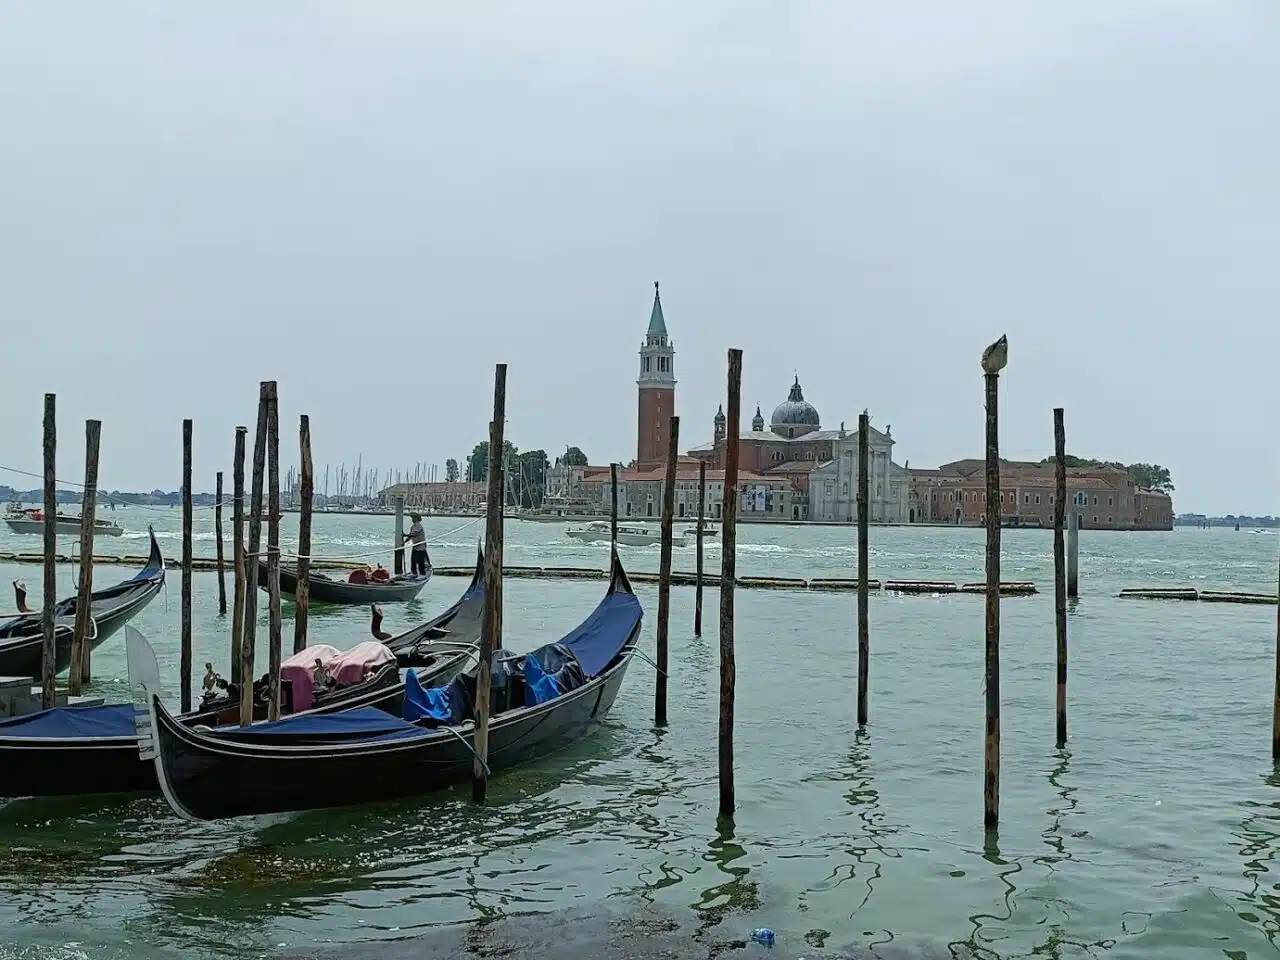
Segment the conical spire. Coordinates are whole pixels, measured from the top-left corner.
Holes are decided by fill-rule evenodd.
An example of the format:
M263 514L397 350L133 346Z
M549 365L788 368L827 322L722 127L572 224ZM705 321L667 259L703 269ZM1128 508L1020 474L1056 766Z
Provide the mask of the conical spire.
M659 294L659 281L654 281L655 295L647 335L650 339L656 337L665 339L668 335Z
M756 432L762 432L764 428L764 421L759 404L757 404L757 408L754 416L752 420L752 429Z
M718 423L722 423L726 421L726 417L723 410L723 405L722 403L718 406L718 410L713 420Z

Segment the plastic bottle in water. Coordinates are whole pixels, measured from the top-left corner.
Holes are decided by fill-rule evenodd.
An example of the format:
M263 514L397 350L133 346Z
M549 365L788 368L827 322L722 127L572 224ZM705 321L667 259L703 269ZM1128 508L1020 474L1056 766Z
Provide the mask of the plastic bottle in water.
M775 938L775 934L773 930L769 928L759 928L752 931L751 938L757 942L767 947L771 948L774 944Z

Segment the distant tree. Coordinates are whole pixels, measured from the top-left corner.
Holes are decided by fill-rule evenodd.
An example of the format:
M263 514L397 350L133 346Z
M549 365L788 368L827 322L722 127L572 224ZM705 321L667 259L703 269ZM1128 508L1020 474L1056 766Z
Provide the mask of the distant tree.
M1128 466L1127 471L1137 486L1161 492L1171 492L1175 489L1169 469L1157 464L1136 463Z
M459 481L459 466L457 460L449 457L446 461L446 481L450 483Z
M589 464L589 460L585 453L577 446L569 446L562 458L563 463L568 466L585 466Z
M486 439L476 444L471 455L467 458L468 468L468 476L472 482L485 482L488 478L489 444ZM511 460L518 452L516 447L509 441L504 441L504 462L509 472Z

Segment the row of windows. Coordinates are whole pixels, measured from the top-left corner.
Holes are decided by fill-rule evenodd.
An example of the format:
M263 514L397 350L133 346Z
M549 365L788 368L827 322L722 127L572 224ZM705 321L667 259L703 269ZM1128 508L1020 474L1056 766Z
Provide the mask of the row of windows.
M966 502L965 491L947 493L943 495L943 502ZM986 502L986 491L968 491L967 502ZM1016 503L1016 493L1006 491L1001 498L1001 502ZM1077 495L1072 501L1077 505L1085 505L1088 501L1088 495ZM1032 494L1023 494L1023 504L1032 504ZM940 502L938 492L934 491L931 498L934 503ZM1108 496L1105 501L1108 506L1114 506L1114 497ZM1034 503L1038 505L1042 503L1041 495L1035 494ZM1055 501L1055 495L1048 495L1047 502L1052 505ZM1099 496L1093 496L1092 505L1099 505Z

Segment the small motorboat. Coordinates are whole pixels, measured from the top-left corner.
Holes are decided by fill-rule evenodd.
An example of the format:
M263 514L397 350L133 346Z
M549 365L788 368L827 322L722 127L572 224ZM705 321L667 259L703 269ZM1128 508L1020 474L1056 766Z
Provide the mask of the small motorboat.
M661 532L659 527L642 524L631 524L619 523L618 528L618 544L630 546L654 546L661 544ZM580 527L570 527L566 532L568 536L575 539L593 542L611 542L610 521L593 521ZM673 546L682 547L687 545L688 539L686 532L673 530L672 542Z
M10 503L6 511L5 522L14 533L39 535L43 533L45 525L45 514L41 508L23 508L20 504ZM82 517L58 513L55 518L55 530L60 535L80 535L82 527ZM94 536L121 536L124 531L122 527L113 521L101 519L94 519Z

